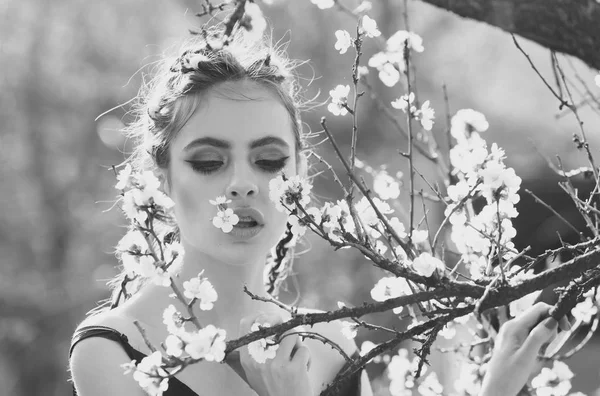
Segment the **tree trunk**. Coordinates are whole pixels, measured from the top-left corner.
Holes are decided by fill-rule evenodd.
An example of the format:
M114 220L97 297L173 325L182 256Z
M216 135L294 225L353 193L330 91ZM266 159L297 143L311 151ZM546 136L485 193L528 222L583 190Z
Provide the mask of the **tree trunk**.
M600 3L595 0L421 0L427 3L448 10L460 16L480 21L531 40L552 50L570 55L580 59L595 70L600 70Z

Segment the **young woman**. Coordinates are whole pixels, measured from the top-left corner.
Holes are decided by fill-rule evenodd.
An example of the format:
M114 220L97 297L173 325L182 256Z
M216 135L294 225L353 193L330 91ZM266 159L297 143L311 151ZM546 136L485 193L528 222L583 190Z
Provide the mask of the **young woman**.
M218 292L219 297L212 310L203 311L194 306L194 313L201 323L212 324L225 330L229 339L248 333L254 321L278 323L289 319L286 312L274 305L252 300L242 291L244 285L255 294L266 297L263 274L268 254L275 245L278 253L270 262L272 292L284 264L289 233L287 213L279 212L269 198L269 182L279 171L289 175L306 175L308 165L296 98L296 86L286 60L264 43L249 44L236 37L227 48L216 50L199 37L187 42L177 60L165 63L143 95L140 116L131 129L137 139L137 148L130 162L135 169L150 169L160 178L162 190L174 201L177 235L186 252L174 281L181 290L182 282L196 277L202 270ZM153 345L160 345L168 335L161 313L171 304L183 312L185 306L169 296L171 289L147 282L130 298L87 318L78 328L73 339L70 362L74 386L79 396L122 395L144 395L143 391L130 375L124 375L120 365L152 353L134 323L139 321ZM202 362L188 367L171 380L166 395L179 396L255 395L266 396L297 396L318 395L344 366L345 360L332 348L312 339L301 340L295 335L283 338L275 358L263 364L256 363L244 348L229 355L224 364ZM554 330L538 324L547 314L548 307L538 305L509 329L520 337L504 337L501 357L508 359L506 365L492 365L486 384L491 395L503 380L511 379L515 392L499 392L504 395L515 394L519 388L514 380L519 364L533 362L542 343L548 340ZM224 195L241 221L227 234L211 224L216 209L209 201ZM316 324L312 330L334 341L350 356L357 354L356 344L342 336L340 322ZM370 395L372 391L365 371L355 376L343 395Z

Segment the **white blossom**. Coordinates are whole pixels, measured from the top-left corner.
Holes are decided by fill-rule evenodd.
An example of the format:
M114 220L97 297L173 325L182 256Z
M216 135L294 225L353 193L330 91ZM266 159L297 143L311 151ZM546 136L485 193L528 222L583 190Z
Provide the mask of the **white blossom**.
M403 95L398 99L394 100L391 104L393 108L399 109L405 112L406 112L410 104L410 111L412 115L416 110L416 106L411 106L415 99L415 96L414 92L411 92L407 95Z
M594 80L596 85L600 88L600 74L596 75Z
M248 344L248 350L251 357L258 363L265 363L268 359L272 359L276 356L276 352L279 348L279 344L273 344L272 339L274 337L267 337L266 339L264 338L255 341ZM270 327L269 323L260 324L256 322L250 327L252 332L258 331L260 327Z
M388 222L392 228L400 238L406 238L407 236L406 229L404 225L397 217L392 217Z
M426 243L428 240L428 231L426 230L416 230L416 229L412 231L412 235L411 238L413 243L418 244Z
M435 372L431 372L430 374L426 376L424 380L420 383L417 389L420 396L443 396L443 387L440 382Z
M331 103L328 106L328 110L333 114L337 116L341 115L342 116L346 115L349 112L346 108L347 100L350 90L350 85L338 85L332 90L330 90Z
M175 335L171 334L166 337L165 342L165 352L169 355L177 357L181 356L183 352L183 343L181 339Z
M374 178L373 184L373 188L376 194L378 194L381 199L385 200L398 198L400 194L400 187L399 183L384 170L377 173Z
M334 0L311 0L312 3L318 6L319 9L327 9L333 7L335 3Z
M115 188L119 190L123 190L132 186L132 169L131 164L127 163L124 169L123 169L118 173L117 178L118 182L115 186Z
M231 208L226 208L228 209L218 211L216 216L213 217L212 224L216 227L220 229L225 233L228 233L232 231L234 225L236 225L239 221L239 217L235 214Z
M357 76L359 79L363 76L369 75L368 74L369 72L368 67L364 66L358 66L357 71Z
M480 133L484 132L489 128L489 124L486 118L483 114L472 109L461 109L451 118L451 135L459 141L463 140L469 136L474 131Z
M157 351L143 358L139 363L133 373L133 377L144 390L151 395L162 395L162 393L168 389L168 378L161 378L156 376L161 376L165 377L169 375L165 370L161 368L162 360L162 356L161 352Z
M590 295L586 299L576 305L571 311L571 313L575 319L581 321L582 323L589 324L594 316L598 313L598 309Z
M407 47L417 52L424 52L423 42L422 38L414 32L409 32L404 30L400 30L395 33L389 37L386 43L386 47L387 51L392 52L401 52L404 50L405 42L408 42Z
M197 298L200 302L200 310L211 310L218 297L217 293L210 281L209 280L198 275L199 276L183 282L184 292L185 297L190 299Z
M170 304L163 312L163 322L166 326L169 333L174 334L178 334L183 328L183 318L181 313L177 311L174 305Z
M219 362L223 360L225 355L226 341L225 343L226 334L225 330L217 328L214 325L210 324L194 333L186 333L182 334L183 340L186 344L185 348L185 352L195 359L203 359L207 361L214 361Z
M434 121L433 122L434 116L434 109L429 106L429 99L422 104L421 109L417 111L417 116L422 126L425 130L430 131L432 128Z
M335 45L335 49L339 51L341 55L347 52L348 48L352 46L352 38L350 34L345 30L337 30L335 33L337 41L336 41Z
M209 200L209 203L216 206L223 205L227 205L225 204L231 203L231 200L226 198L226 196L218 196L214 199L216 200Z
M362 19L361 27L366 36L371 38L380 36L382 34L381 33L378 28L377 25L376 21L368 16L369 15L364 15Z
M312 186L308 180L298 175L296 175L284 181L284 176L280 174L276 177L270 180L269 185L269 197L271 201L275 203L277 210L284 212L288 206L291 210L296 204L296 200L301 207L306 207L310 202L310 193Z
M408 284L404 278L396 277L383 277L375 284L370 293L373 300L381 302L404 295L410 295L412 292ZM404 307L397 307L392 311L396 314L400 314Z
M544 367L536 377L532 379L531 384L538 396L566 396L569 392L571 388L571 380L573 374L567 365L563 362L555 360L552 369Z
M341 332L347 339L352 340L356 337L357 333L357 325L356 323L343 320L342 322L341 320L342 327Z
M430 277L438 269L442 274L445 270L445 266L442 261L437 258L426 252L422 252L418 257L416 257L413 261L412 265L416 272L425 277Z

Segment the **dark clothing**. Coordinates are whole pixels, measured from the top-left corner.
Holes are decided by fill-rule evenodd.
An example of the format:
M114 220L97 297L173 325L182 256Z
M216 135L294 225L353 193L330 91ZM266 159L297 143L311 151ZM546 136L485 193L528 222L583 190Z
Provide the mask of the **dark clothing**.
M123 348L129 357L139 363L146 355L135 349L129 344L127 336L114 329L104 326L87 326L79 329L73 336L69 353L70 358L74 346L80 341L89 337L100 337L112 340L119 343ZM169 388L162 394L165 396L200 396L183 383L173 376L169 381ZM360 382L361 370L353 375L344 390L340 395L349 396L360 396ZM341 372L346 369L349 363L348 363L339 371ZM73 385L73 395L77 396L76 390ZM354 360L358 355L358 351L352 357Z

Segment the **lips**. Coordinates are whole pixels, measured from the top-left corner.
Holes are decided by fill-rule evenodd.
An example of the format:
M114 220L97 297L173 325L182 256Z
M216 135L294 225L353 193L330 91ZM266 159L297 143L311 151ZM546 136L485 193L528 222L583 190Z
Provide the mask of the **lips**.
M234 213L239 217L240 223L250 223L255 222L258 226L264 225L264 217L261 212L253 208L234 208Z

